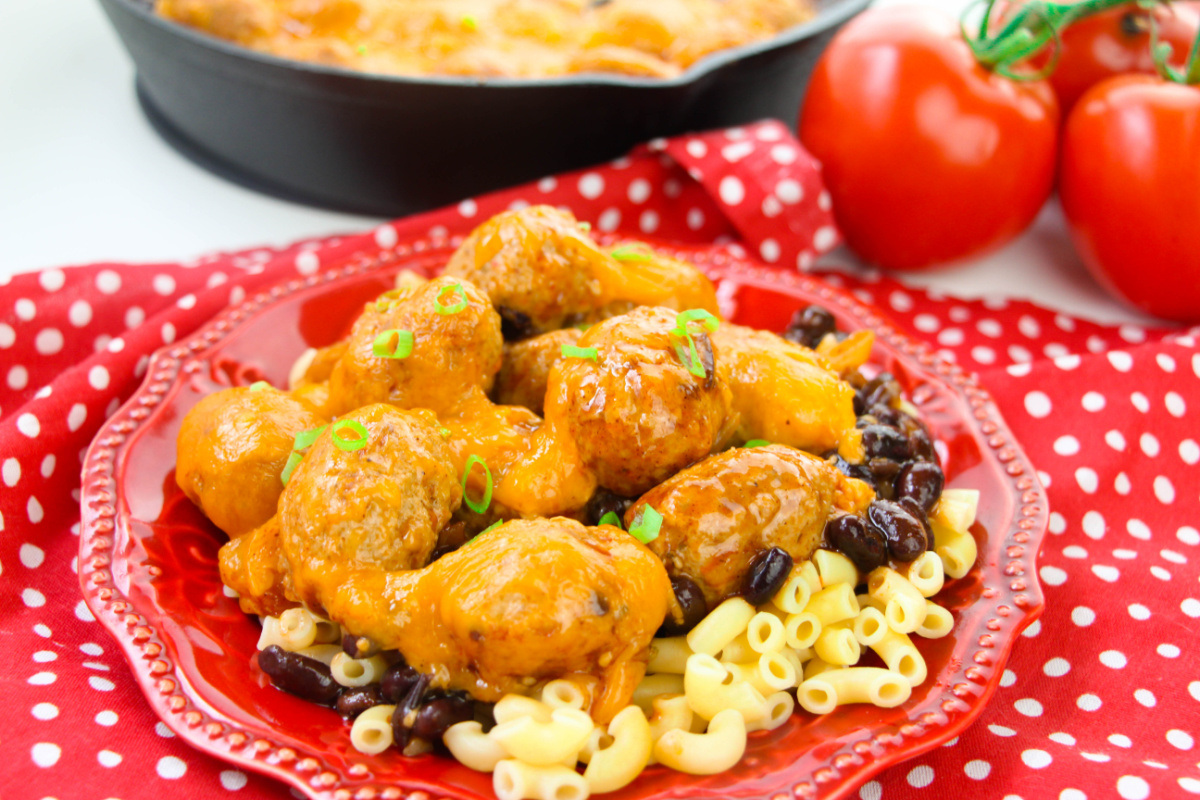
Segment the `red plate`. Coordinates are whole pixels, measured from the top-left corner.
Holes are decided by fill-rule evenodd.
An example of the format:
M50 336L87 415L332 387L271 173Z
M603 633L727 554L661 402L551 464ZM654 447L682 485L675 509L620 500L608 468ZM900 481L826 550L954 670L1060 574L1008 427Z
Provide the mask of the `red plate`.
M493 779L440 756L363 755L350 747L348 726L333 712L273 689L253 661L259 628L224 592L217 571L217 552L225 537L181 494L174 481L176 435L183 415L203 396L217 389L264 379L282 387L292 363L307 347L325 346L343 337L360 305L392 286L392 275L402 267L428 273L439 271L451 251L444 243L419 242L267 291L218 317L185 341L157 352L140 391L100 430L85 459L79 573L87 605L120 644L152 707L178 736L203 752L291 784L313 798L399 798L421 790L431 798L491 799ZM1044 605L1034 563L1049 513L1044 489L989 396L970 375L898 332L874 310L810 277L757 268L714 249L686 249L674 254L698 264L718 282L725 313L739 323L780 331L794 310L815 301L830 308L844 329L873 328L878 335L873 364L895 373L937 438L950 485L982 491L975 534L981 557L967 578L950 583L936 600L954 612L955 630L946 639L918 640L931 676L900 708L849 706L819 718L799 711L778 731L752 733L746 756L733 771L697 778L654 766L612 798L842 798L879 770L941 744L969 725L997 687L1005 660L1019 633L1038 616Z

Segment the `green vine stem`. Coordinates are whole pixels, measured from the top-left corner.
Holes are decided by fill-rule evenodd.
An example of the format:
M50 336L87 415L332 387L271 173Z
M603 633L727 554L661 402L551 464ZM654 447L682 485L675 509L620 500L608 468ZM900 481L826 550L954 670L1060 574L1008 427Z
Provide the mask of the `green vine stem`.
M961 23L963 36L978 62L1004 76L1016 80L1036 80L1048 76L1056 66L1059 49L1058 45L1061 31L1077 20L1113 8L1130 4L1130 0L1079 0L1065 3L1048 0L1030 0L1019 5L995 34L989 32L996 0L985 0L984 11L978 34L973 36L967 31L966 14ZM1040 70L1033 72L1017 72L1013 67L1035 55L1053 41L1054 45L1049 62Z
M1151 30L1151 52L1156 67L1161 77L1165 80L1176 83L1193 86L1200 85L1200 30L1193 42L1182 70L1170 65L1169 60L1174 51L1172 45L1158 40L1158 26L1156 21L1152 21Z

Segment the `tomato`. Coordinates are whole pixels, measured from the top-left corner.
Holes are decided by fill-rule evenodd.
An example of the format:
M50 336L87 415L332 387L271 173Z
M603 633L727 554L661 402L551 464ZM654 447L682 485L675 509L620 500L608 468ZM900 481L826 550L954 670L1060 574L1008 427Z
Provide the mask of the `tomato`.
M1058 64L1049 79L1059 100L1064 116L1087 89L1103 80L1120 74L1137 73L1152 74L1156 72L1150 50L1150 12L1130 4L1085 17L1069 25L1061 34ZM1159 40L1172 44L1175 60L1180 60L1186 56L1200 26L1200 6L1195 3L1179 3L1171 6L1158 6L1153 10ZM1036 59L1044 64L1047 57Z
M1170 83L1151 76L1124 76L1106 80L1083 95L1065 124L1059 185L1063 208L1073 240L1084 263L1100 282L1120 298L1151 315L1179 321L1200 321L1200 88Z
M1050 86L1042 81L1017 83L979 66L960 33L958 20L925 6L892 6L865 11L837 34L816 65L800 117L800 139L822 165L836 220L849 246L864 259L888 268L922 269L998 247L1022 232L1035 217L1053 186L1059 120L1057 104Z

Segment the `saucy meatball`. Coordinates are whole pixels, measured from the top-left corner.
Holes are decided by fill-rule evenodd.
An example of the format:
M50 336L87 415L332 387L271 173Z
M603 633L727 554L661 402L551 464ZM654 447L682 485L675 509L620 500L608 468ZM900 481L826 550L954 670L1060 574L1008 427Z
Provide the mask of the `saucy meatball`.
M583 333L575 328L567 328L541 335L505 346L504 361L495 383L494 394L497 403L524 407L539 415L543 413L544 402L550 372L553 366L563 358L561 350L564 345L575 345Z
M730 387L733 408L740 416L739 438L743 441L760 439L818 453L836 449L854 437L856 418L853 405L854 389L826 366L820 356L773 333L726 323L711 335L717 355L717 371Z
M670 575L688 577L701 587L710 608L739 591L755 555L778 546L789 553L795 563L809 558L821 543L825 522L835 510L854 512L868 505L874 494L866 484L843 475L834 466L814 456L780 445L731 449L680 472L642 496L624 515L628 527L640 519L647 504L664 516L659 536L648 545L663 561Z
M665 616L671 596L670 582L658 558L632 537L612 527L590 528L567 518L510 521L481 535L420 571L386 573L361 569L348 578L328 608L332 616L357 635L365 635L385 648L398 648L412 667L434 675L435 687L466 690L479 700L494 701L507 692L525 692L526 679L551 679L579 673L601 679L590 713L602 724L627 703L644 673L650 641Z
M330 406L342 413L373 403L388 403L404 408L426 408L443 414L473 395L489 390L502 361L502 342L499 317L484 294L469 281L444 276L391 297L386 295L368 304L353 327L345 352L331 371ZM412 333L412 352L404 358L381 357L373 351L377 337L390 330Z
M430 412L407 412L378 403L357 410L341 419L357 421L366 431L366 444L358 449L342 450L332 438L340 421L323 432L297 466L280 501L281 540L298 598L318 609L337 588L341 569L369 566L377 570L407 570L425 566L437 543L438 533L461 502L461 491L449 450L439 432L436 419ZM355 434L343 428L338 435L348 438Z
M599 485L623 496L637 496L685 467L707 456L722 437L729 406L729 390L714 368L712 346L705 331L692 329L698 360L693 374L675 349L682 340L670 333L676 324L676 313L667 309L643 307L593 326L579 339L578 346L597 349L596 359L564 358L552 370L546 401L546 423L556 425L562 420L584 466L594 474Z
M280 475L292 450L296 434L325 423L310 407L281 392L268 388L256 392L245 387L221 390L206 397L190 410L182 421L177 442L176 480L180 488L217 526L231 537L238 537L263 524L275 514L278 500L283 490Z
M280 542L280 527L278 515L254 530L223 545L219 552L219 568L222 582L239 594L239 605L243 612L266 616L277 616L285 610L299 604L294 601L288 566Z

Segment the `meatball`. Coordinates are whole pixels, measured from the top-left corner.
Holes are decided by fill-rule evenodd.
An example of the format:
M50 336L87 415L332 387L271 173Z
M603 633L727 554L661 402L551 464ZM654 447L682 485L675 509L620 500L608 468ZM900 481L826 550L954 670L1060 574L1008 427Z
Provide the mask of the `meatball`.
M668 309L641 307L592 327L579 340L578 346L596 348L597 359L565 358L552 369L546 400L546 424L563 429L576 445L582 464L594 474L599 485L623 496L637 496L686 466L706 457L722 437L729 406L729 390L714 368L712 348L706 333L693 326L692 335L699 359L694 375L675 350L682 340L671 334L678 314Z
M476 538L420 571L386 574L364 569L350 576L328 608L332 617L358 635L365 635L383 647L399 649L409 664L433 676L439 688L466 690L479 700L494 701L509 692L525 692L526 679L550 679L577 674L592 675L601 682L591 712L601 724L627 704L644 672L650 642L666 613L671 596L670 582L659 560L635 539L614 528L589 528L566 518L510 521Z
M591 310L602 302L601 287L595 272L612 270L612 259L581 230L574 215L545 205L501 213L475 229L452 256L445 270L446 275L469 279L488 295L498 310L507 317L519 320L521 315L528 319L528 333L559 329L567 315Z
M296 433L322 425L325 421L304 404L281 392L269 388L257 391L241 387L220 391L205 397L189 411L182 421L177 442L176 480L180 488L217 526L231 537L238 537L262 525L275 514L278 500L283 490L280 475L292 450Z
M856 418L853 405L854 389L826 366L820 356L775 334L726 323L711 335L717 358L717 371L730 387L733 408L740 416L739 438L743 441L760 439L818 453L829 451L854 438Z
M563 345L575 345L583 333L573 327L537 336L505 347L504 361L495 383L494 394L497 403L522 406L538 414L542 414L547 386L551 369L563 357L561 351Z
M677 311L692 309L703 309L717 316L719 311L715 288L710 280L692 264L659 253L643 245L634 244L617 247L613 252L632 249L638 257L619 261L619 275L610 284L606 281L605 292L612 300L609 307L627 303L664 307Z
M701 587L710 608L739 591L753 558L759 553L777 546L788 552L796 562L809 558L820 544L825 522L835 510L855 512L869 504L873 494L865 483L842 475L834 466L814 456L780 445L734 449L711 457L679 473L643 495L625 514L626 525L633 525L650 505L664 517L659 534L648 546L659 556L672 576L687 576Z
M296 606L287 565L280 542L280 527L278 515L251 532L224 544L219 552L219 567L222 583L238 593L240 606L243 612L264 616L277 616L286 609Z
M359 409L341 419L358 421L366 431L367 444L355 450L340 450L332 438L338 422L322 433L296 468L279 504L281 539L297 596L310 607L319 608L337 587L340 570L369 566L377 570L407 570L425 566L437 543L439 532L461 503L461 491L449 449L439 433L436 418L429 412L407 412L378 403ZM341 429L344 439L353 436L349 429Z
M484 294L468 281L443 276L420 286L405 290L397 297L385 296L369 304L354 325L345 351L332 370L329 393L331 407L342 413L373 403L385 402L404 408L428 408L440 414L453 409L470 397L489 390L502 361L502 342L499 317ZM385 358L374 354L375 339L388 330L409 331L413 337L412 352L405 358ZM465 303L461 309L453 313L439 313L439 304L443 308Z

